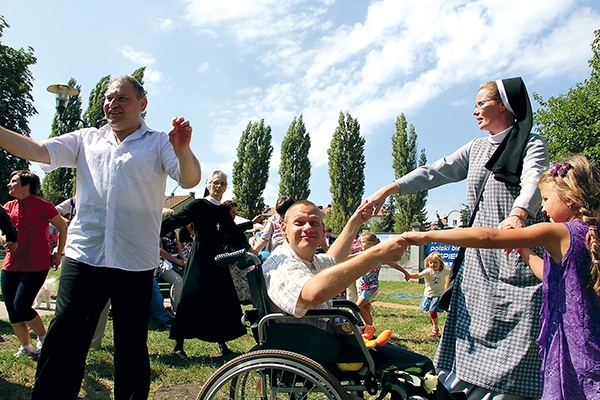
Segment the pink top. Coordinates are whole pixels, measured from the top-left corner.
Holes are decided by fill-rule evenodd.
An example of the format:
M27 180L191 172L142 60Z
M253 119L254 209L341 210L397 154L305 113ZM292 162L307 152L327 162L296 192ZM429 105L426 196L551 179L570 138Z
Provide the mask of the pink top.
M50 269L51 262L50 257L50 250L48 237L49 229L49 220L55 217L58 213L53 204L34 195L30 195L22 200L14 200L7 202L4 206L18 232L18 248L16 252L7 252L2 269L4 270L18 272L36 272Z
M284 238L282 228L283 224L283 220L279 214L275 214L269 218L266 225L261 234L261 238L270 242L268 248L271 253L278 246L284 242Z

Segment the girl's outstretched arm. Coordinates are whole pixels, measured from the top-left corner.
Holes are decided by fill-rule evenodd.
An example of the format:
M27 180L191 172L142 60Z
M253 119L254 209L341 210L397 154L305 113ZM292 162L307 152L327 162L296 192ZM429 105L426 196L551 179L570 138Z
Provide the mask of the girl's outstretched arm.
M387 265L403 273L405 277L406 282L407 281L414 278L414 279L418 279L419 278L418 274L411 274L401 266L395 262L386 262ZM413 278L413 275L417 275L415 276Z
M530 249L528 248L519 248L514 250L522 257L525 262L530 268L536 277L541 281L543 280L543 259L541 258Z
M469 228L460 228L445 230L425 231L417 232L413 231L404 233L400 236L412 245L422 245L433 241L465 247L476 248L493 248L504 249L527 248L539 246L543 246L555 262L559 262L568 248L570 241L567 227L561 223L539 223L520 229L498 229L481 227Z

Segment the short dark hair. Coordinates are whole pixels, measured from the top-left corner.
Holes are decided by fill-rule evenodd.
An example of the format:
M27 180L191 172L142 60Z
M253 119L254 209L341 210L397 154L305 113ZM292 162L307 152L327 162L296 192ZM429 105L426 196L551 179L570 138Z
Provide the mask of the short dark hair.
M37 175L32 172L28 170L19 170L13 172L10 176L11 180L15 174L19 178L21 186L29 186L29 193L33 195L37 195L40 185L40 179Z
M234 200L227 200L221 203L229 209L233 208L237 208L238 207L238 203Z
M129 75L123 75L111 79L108 85L109 88L113 82L117 82L122 83L127 82L131 83L134 90L136 94L137 99L141 99L147 95L147 94L142 84L135 78Z
M296 202L295 201L292 197L288 196L282 196L280 197L279 197L276 203L276 207L275 208L277 213L282 217L284 216L286 212L290 207L292 205Z

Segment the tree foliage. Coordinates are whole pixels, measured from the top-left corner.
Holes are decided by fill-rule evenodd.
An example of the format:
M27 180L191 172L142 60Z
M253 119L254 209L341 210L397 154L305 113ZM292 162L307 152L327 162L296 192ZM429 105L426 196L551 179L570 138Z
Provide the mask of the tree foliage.
M44 194L44 198L52 203L57 204L75 195L75 176L76 172L74 168L58 168L47 173L42 180L42 190ZM80 95L68 97L68 99L61 120L57 111L54 115L50 137L54 137L81 128L82 101ZM81 91L81 87L73 77L68 81L68 86Z
M396 179L407 174L413 170L418 166L425 165L427 161L424 150L421 151L417 160L417 137L414 126L408 124L403 113L396 120L395 126L396 130L392 138L392 148L393 168ZM425 208L428 191L421 191L413 194L394 195L390 201L394 205L396 212L394 220L394 231L399 232L410 231L412 223L417 222L422 225L426 225L426 213Z
M270 159L272 154L273 148L271 144L272 139L270 126L264 124L264 118L257 123L249 122L240 139L237 150L237 159L234 163L232 176L234 197L238 204L238 213L242 216L250 218L263 212L265 205L263 195L269 176Z
M326 225L336 232L340 232L350 217L361 203L364 193L365 175L364 171L366 165L364 153L365 139L360 136L360 124L348 113L344 114L340 112L337 127L333 135L330 146L327 152L329 157L328 168L331 186L330 191L332 195L332 208L326 215Z
M471 216L471 211L469 205L462 203L463 208L460 211L461 228L462 227L467 227L468 225L469 220Z
M133 77L138 80L141 85L144 85L144 79L145 71L146 67L141 67L137 69L130 75ZM146 115L146 111L144 111L141 116L142 119L145 119Z
M311 172L311 164L308 156L311 145L311 140L309 134L306 130L301 114L299 118L295 118L290 125L281 145L281 160L279 170L280 179L278 196L289 196L296 200L300 200L307 199L310 194L309 183Z
M30 129L28 125L28 118L37 113L33 105L33 98L31 93L33 86L33 76L29 67L37 62L31 47L15 49L0 43L0 125L26 136L30 135ZM2 149L0 153L0 182L8 182L10 175L14 170L29 169L29 162L13 156ZM0 38L2 38L4 29L11 26L0 15ZM9 198L7 191L3 189L0 193L0 201L3 205Z
M84 121L86 126L91 127L99 127L105 123L106 123L103 108L105 93L108 88L108 83L110 79L109 74L101 78L93 89L91 90L88 102L88 106L83 116Z
M597 164L600 163L600 142L598 138L600 134L600 30L595 30L595 39L591 46L593 55L589 62L591 69L590 78L570 89L567 94L549 98L546 102L538 94L534 94L534 98L542 107L535 112L536 129L547 142L550 159L554 161L562 159L574 154L583 154L587 156Z

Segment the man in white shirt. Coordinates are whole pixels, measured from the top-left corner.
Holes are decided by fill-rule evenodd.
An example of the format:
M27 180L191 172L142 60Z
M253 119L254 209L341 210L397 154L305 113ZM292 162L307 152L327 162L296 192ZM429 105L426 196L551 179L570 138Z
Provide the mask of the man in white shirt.
M326 253L316 254L317 248L322 244L325 232L322 212L314 203L304 200L295 203L286 212L282 229L285 239L284 243L273 252L263 265L263 270L268 294L272 302L280 309L299 318L312 308L330 308L332 299L344 290L357 279L371 269L387 261L400 259L406 248L403 240L388 240L349 259L352 242L361 226L371 217L370 209L353 214L339 236Z
M130 76L123 76L110 81L103 107L108 124L100 128L86 128L38 142L0 126L0 146L15 156L42 163L46 171L61 167L77 168L76 214L70 225L64 255L56 313L51 323L38 364L32 399L77 399L84 373L86 356L100 314L109 299L112 303L115 353L115 398L147 399L150 383L150 371L147 344L147 325L154 269L159 259L158 247L162 208L167 174L185 188L193 187L199 183L201 176L200 164L190 149L192 127L183 117L174 118L168 135L148 128L141 117L147 106L147 95L140 83Z

